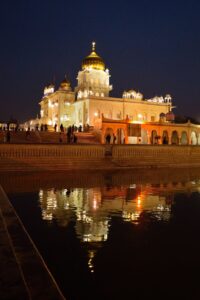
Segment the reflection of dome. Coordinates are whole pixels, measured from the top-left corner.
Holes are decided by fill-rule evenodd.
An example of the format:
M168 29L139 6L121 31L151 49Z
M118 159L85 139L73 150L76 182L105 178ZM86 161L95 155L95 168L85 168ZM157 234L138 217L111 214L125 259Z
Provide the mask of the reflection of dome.
M105 70L105 64L103 60L95 51L95 44L93 41L92 46L92 52L87 57L83 59L82 64L82 68L83 70L89 68L95 69L98 70Z

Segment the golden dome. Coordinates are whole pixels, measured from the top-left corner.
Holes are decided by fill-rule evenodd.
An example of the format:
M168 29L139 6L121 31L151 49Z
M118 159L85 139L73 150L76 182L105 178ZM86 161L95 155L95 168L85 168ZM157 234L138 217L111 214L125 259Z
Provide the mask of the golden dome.
M98 70L105 70L105 64L103 60L95 51L95 42L93 42L92 45L92 52L87 57L83 59L82 64L82 70L89 68L95 69Z
M70 82L67 78L66 80L66 76L65 78L60 84L61 88L62 87L70 86Z
M66 77L66 75L64 79L60 84L59 90L69 90L67 91L71 90L71 88L70 84L71 86L70 82Z

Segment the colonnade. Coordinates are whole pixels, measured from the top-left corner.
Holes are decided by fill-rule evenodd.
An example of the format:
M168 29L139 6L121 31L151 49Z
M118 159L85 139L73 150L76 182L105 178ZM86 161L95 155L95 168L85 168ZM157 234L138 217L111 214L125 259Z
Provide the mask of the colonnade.
M111 122L103 125L102 128L102 137L101 141L103 144L108 142L112 144L130 144L128 143L137 144L158 144L181 145L200 145L200 125L190 124L191 123L183 124L176 124L172 123L168 124L142 124L138 125L138 131L136 127L137 134L133 134L132 139L128 135L128 124L124 122L124 123L115 122ZM109 139L106 138L109 137Z

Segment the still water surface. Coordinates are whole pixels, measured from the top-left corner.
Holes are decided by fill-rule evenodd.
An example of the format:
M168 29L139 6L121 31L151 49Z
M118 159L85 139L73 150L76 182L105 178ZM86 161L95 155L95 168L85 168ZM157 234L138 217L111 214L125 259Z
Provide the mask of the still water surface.
M200 171L191 172L186 170L166 171L150 171L85 174L64 174L51 176L47 174L27 175L4 178L3 183L12 203L64 294L68 300L91 299L144 299L152 297L152 299L199 299L200 295L199 275L200 269Z

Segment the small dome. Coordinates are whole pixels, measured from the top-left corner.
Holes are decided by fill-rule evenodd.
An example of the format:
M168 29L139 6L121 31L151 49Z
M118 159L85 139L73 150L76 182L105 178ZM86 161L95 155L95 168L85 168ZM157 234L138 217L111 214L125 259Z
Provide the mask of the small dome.
M161 113L160 116L160 118L164 118L166 115L163 113Z
M59 90L61 90L70 91L71 89L70 82L65 76L65 78L60 84Z
M169 111L166 115L166 120L169 121L174 121L175 117L174 113L171 111Z
M84 70L88 68L90 68L98 70L105 70L105 64L102 58L96 53L95 48L95 42L93 42L92 45L92 52L87 57L83 59L82 64L82 70Z
M70 84L70 81L65 78L60 84L61 87L65 87L68 86L69 88Z

